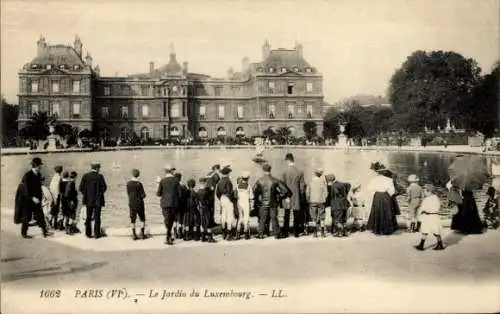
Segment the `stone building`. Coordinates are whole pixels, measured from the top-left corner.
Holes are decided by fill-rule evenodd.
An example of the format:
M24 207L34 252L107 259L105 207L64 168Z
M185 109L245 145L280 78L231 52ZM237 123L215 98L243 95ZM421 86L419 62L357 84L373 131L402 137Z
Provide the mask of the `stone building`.
M214 78L207 75L190 72L186 61L180 64L172 45L168 63L159 67L150 61L149 72L125 77L106 77L100 76L98 67L92 68L92 58L88 55L82 59L82 43L76 38L73 47L58 45L49 47L42 37L38 43L38 55L19 72L20 87L19 102L21 109L20 127L36 111L44 110L58 115L60 120L83 129L91 129L103 137L128 137L134 132L142 138L162 139L177 136L200 138L211 138L219 136L247 136L260 135L268 128L289 128L294 136L302 136L305 121L315 121L319 135L322 130L323 102L322 75L304 59L302 46L298 44L292 49L278 49L272 50L267 40L262 48L262 61L252 63L245 57L239 71L229 70L226 78Z

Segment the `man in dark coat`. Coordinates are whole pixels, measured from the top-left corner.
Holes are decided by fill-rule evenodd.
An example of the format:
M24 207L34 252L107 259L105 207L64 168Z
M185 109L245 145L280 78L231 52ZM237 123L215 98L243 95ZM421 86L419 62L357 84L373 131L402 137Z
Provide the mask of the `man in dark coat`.
M348 195L351 187L349 183L345 183L337 181L334 175L331 176L332 181L330 189L331 189L330 197L331 197L330 201L332 221L332 235L339 237L342 236L347 236L347 231L345 225L347 221L347 211L350 206L348 199Z
M94 221L94 237L97 239L101 237L101 210L105 205L104 195L107 189L107 186L103 175L99 173L100 169L100 163L91 163L91 171L83 175L80 183L79 190L82 194L82 204L86 206L85 234L88 238L92 238L92 218Z
M42 230L44 237L50 235L47 229L44 215L41 204L42 200L41 176L40 171L43 164L41 159L37 157L34 157L31 163L32 169L25 173L21 181L21 183L16 194L16 206L17 216L15 212L15 222L21 222L21 234L24 239L31 238L27 235L30 220L34 216L37 224Z
M283 203L284 211L284 220L282 234L283 237L288 237L289 232L290 218L291 210L293 213L293 228L295 237L298 237L301 231L304 227L304 213L301 209L301 198L305 193L305 186L304 173L295 164L293 153L287 153L285 159L289 163L282 175L281 181L287 186L291 193L291 196L285 199Z
M164 178L162 178L158 186L157 192L157 196L160 197L160 204L162 211L164 219L164 223L166 228L166 239L165 244L169 245L173 245L172 230L173 225L175 218L176 212L179 206L180 198L182 193L180 184L178 180L174 175L175 168L169 164L164 167L166 174Z

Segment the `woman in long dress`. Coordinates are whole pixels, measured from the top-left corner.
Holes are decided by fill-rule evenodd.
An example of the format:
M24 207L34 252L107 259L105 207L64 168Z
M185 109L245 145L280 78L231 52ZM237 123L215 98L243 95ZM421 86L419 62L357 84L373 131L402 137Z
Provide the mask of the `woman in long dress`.
M472 191L464 190L461 192L462 198L462 202L457 204L458 211L452 218L451 229L460 232L464 234L481 234L483 231L483 224L480 218L476 202Z
M396 211L394 207L394 202L392 197L395 193L395 189L393 179L379 173L379 171L385 168L384 166L379 163L373 163L370 169L376 172L376 175L367 186L369 193L372 194L371 201L371 209L367 225L367 229L378 235L389 235L393 233L397 230Z

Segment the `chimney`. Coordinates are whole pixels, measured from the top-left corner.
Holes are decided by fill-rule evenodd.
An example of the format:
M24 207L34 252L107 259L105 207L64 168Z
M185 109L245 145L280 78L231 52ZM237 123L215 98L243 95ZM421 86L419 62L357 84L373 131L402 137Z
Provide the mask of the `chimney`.
M303 46L297 42L296 42L295 46L295 50L296 50L299 57L303 57Z
M230 67L227 73L228 75L229 80L230 79L232 79L234 75L234 72L232 66L231 69Z
M100 75L100 69L99 65L96 65L95 69L94 70L94 71L99 78Z
M183 62L183 74L186 75L188 74L188 62Z
M92 67L92 60L93 60L89 52L87 52L87 54L85 58L85 60L86 64L90 67Z
M270 51L270 46L268 40L266 39L264 44L262 48L262 56L263 60L267 59L268 55L269 57Z
M37 54L39 55L43 53L47 47L47 44L44 37L41 35L40 34L40 38L37 42Z
M79 57L82 57L82 44L80 39L76 34L74 44L74 48Z
M248 71L250 66L249 60L246 56L244 59L243 57L242 64L242 71L244 72Z
M152 60L150 63L149 61L149 73L152 74L154 73L155 69L155 64Z

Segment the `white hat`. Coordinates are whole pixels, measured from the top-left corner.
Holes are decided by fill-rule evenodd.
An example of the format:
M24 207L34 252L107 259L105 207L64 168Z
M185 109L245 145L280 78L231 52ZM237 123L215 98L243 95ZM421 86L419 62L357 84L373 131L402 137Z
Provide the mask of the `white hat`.
M418 176L414 175L416 174L411 174L410 176L409 174L408 181L411 182L419 182L419 180Z
M242 178L249 178L250 176L250 172L248 171L243 171L241 175Z

